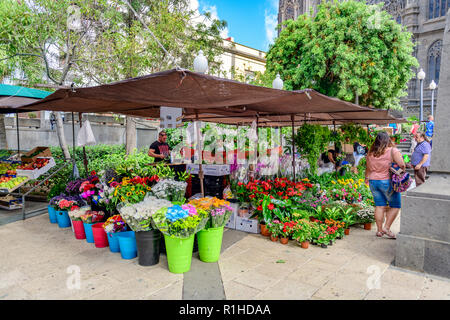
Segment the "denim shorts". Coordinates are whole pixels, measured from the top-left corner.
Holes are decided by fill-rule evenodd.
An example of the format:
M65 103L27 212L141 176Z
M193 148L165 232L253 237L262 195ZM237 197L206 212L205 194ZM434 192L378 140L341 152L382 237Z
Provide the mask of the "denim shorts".
M391 180L370 180L369 183L370 189L372 193L374 198L375 206L380 207L386 207L388 204L390 208L401 208L401 194L398 192L394 192L391 184Z

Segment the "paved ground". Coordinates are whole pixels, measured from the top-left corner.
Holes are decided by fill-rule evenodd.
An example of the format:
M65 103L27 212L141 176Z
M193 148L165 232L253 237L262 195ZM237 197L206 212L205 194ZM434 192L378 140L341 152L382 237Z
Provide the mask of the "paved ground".
M266 237L229 230L225 232L223 252L219 263L211 264L202 263L194 255L191 271L183 276L168 272L166 256L162 254L159 265L151 267L140 267L136 260L122 260L119 253L111 253L108 248L98 249L84 240L75 240L71 228L61 229L55 224L49 224L47 214L0 226L0 299L257 299L450 299L450 280L398 269L391 265L395 254L395 240L377 239L374 231L367 231L360 228L352 228L350 235L327 249L312 246L305 250L292 243L285 245L273 243ZM72 288L77 270L80 270L80 289ZM398 232L398 220L393 230Z

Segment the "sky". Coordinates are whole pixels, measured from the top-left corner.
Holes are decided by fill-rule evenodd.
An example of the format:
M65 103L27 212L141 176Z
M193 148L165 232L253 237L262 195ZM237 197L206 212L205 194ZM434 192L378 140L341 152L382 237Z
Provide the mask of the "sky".
M208 11L214 16L212 17L227 21L228 27L222 34L223 38L233 37L235 42L260 50L267 51L269 46L274 40L277 34L275 29L277 25L278 7L278 0L190 0L192 7L197 9L201 13Z

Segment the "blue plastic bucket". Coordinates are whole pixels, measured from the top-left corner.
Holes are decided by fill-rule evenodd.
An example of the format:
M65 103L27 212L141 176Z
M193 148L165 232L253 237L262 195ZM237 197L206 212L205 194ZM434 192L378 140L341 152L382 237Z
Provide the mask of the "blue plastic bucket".
M118 237L117 238L118 233L107 233L107 236L109 244L110 251L115 253L120 252L120 249Z
M132 259L137 257L137 248L135 235L134 231L125 231L127 232L122 232L118 233L116 237L118 238L119 242L120 251L122 259Z
M56 211L57 222L59 227L62 228L66 228L71 227L71 223L70 218L67 211Z
M89 243L94 243L94 239L93 235L92 226L94 224L88 224L84 222L83 221L84 229L85 229L86 241Z
M57 223L57 220L56 211L52 206L48 205L48 210L50 223Z

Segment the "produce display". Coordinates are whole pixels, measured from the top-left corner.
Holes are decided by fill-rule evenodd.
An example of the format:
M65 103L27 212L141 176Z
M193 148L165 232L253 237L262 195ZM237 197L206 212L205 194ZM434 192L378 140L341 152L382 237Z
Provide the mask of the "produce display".
M4 162L0 162L0 175L6 174L9 175L15 175L16 173L16 169L18 168L19 164L15 164Z
M48 164L50 160L47 158L38 158L33 162L29 163L20 165L16 168L18 169L23 170L31 170L40 169L44 167Z
M0 188L3 189L12 189L17 186L29 179L26 177L14 177L16 178L10 177L0 177Z

